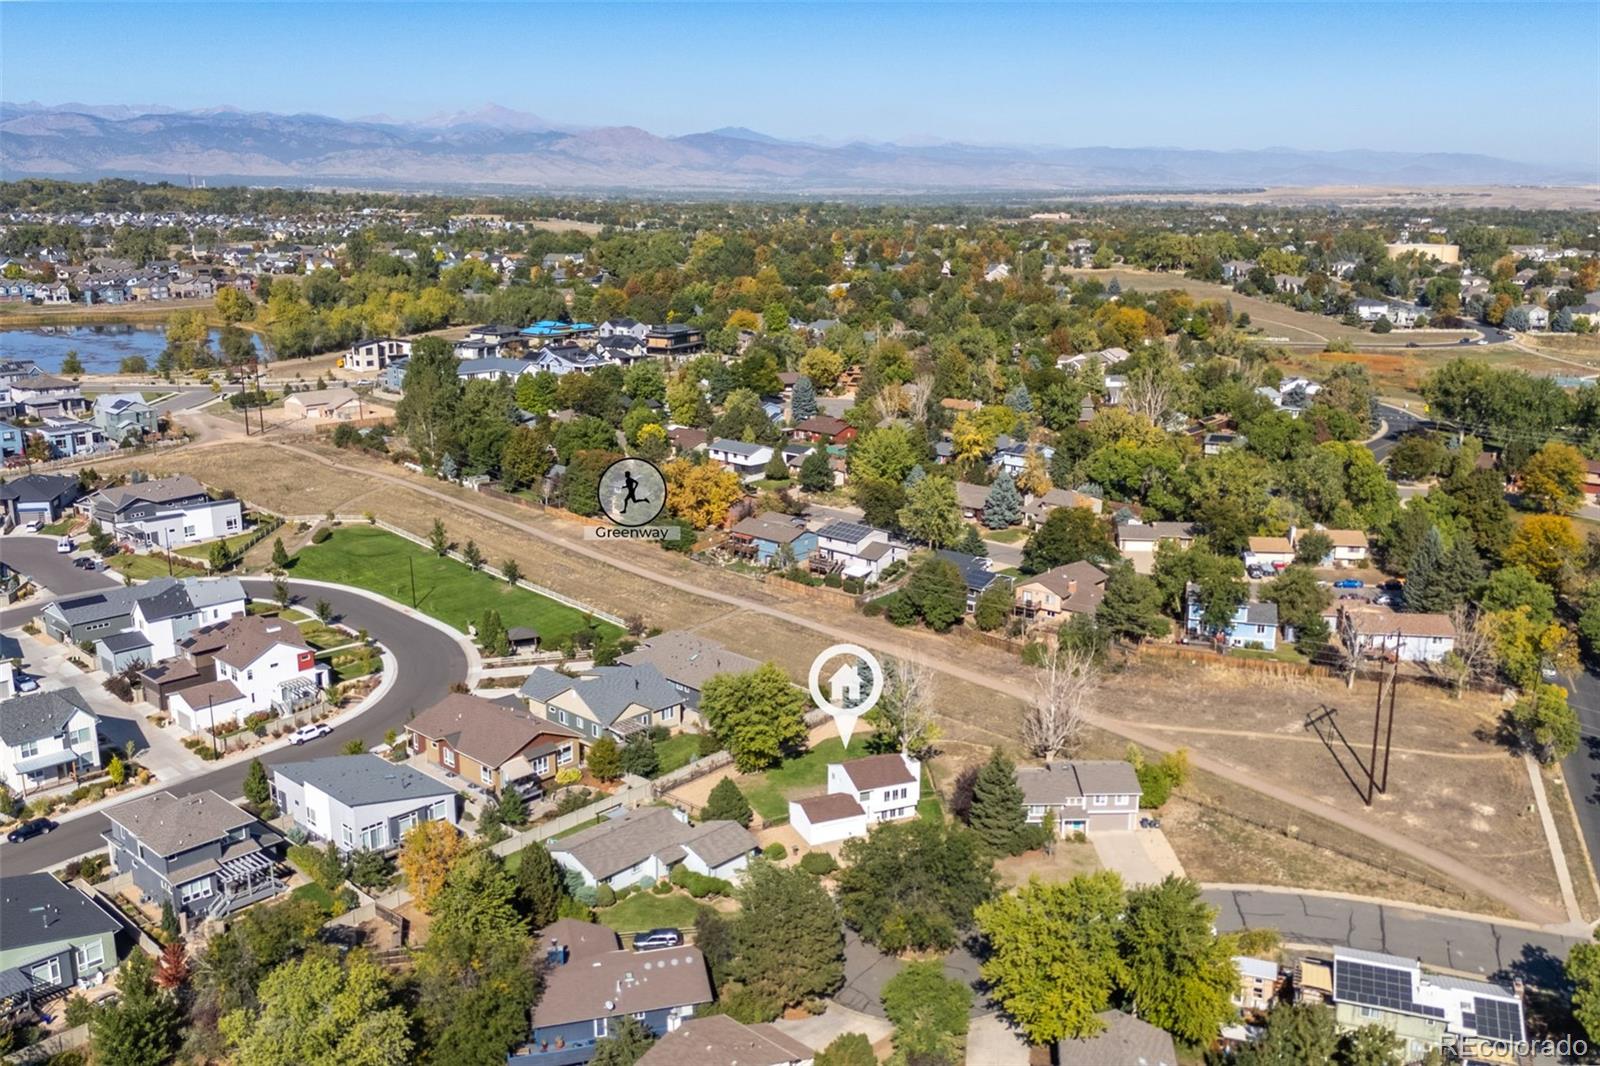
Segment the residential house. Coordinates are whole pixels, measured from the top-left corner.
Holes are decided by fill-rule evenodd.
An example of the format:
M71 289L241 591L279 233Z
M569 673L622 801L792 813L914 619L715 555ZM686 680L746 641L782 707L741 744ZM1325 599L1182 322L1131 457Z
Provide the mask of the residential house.
M1077 561L1028 577L1019 577L1014 584L1014 612L1027 621L1049 626L1062 624L1075 615L1092 619L1104 597L1109 574L1087 561Z
M569 728L592 740L608 734L623 742L632 734L659 726L674 730L699 723L698 711L690 706L685 694L672 684L651 664L632 666L597 666L576 677L538 666L519 689L519 694L528 700L531 713Z
M230 577L217 578L159 578L138 587L129 612L129 627L137 630L150 641L155 660L169 658L177 653L179 641L201 627L246 614L246 595L238 579Z
M1288 537L1251 536L1247 540L1247 549L1242 556L1247 567L1258 568L1263 571L1274 571L1283 569L1294 561L1295 551Z
M838 571L845 577L859 578L869 582L877 581L885 570L895 562L906 558L908 551L905 546L892 543L888 532L861 523L832 521L817 530L817 548L810 558L813 571L831 572Z
M819 414L795 423L790 432L795 438L815 443L830 444L847 444L857 436L856 428L843 420L829 415Z
M0 506L6 519L16 523L27 523L37 519L49 524L57 521L68 507L82 495L77 476L42 474L26 474L0 484Z
M1547 309L1536 304L1531 304L1520 308L1526 316L1529 330L1538 331L1548 330L1550 326L1550 315Z
M700 330L683 323L673 323L650 327L644 338L646 347L652 356L663 357L675 361L680 361L703 351L705 347L704 333Z
M533 361L514 358L488 357L461 358L457 366L457 374L463 381L515 379L525 374L534 373L538 368Z
M168 706L178 727L196 734L219 723L244 720L249 714L270 709L286 715L313 705L331 680L329 666L317 662L314 650L304 642L296 626L279 618L245 614L201 629L192 634L187 647L209 655L214 673L212 680L171 692Z
M598 325L598 336L603 339L608 339L622 337L628 337L644 342L651 329L647 324L628 318L624 317L606 320Z
M95 423L81 419L46 416L32 432L44 441L49 455L54 459L61 459L99 452L107 449L108 443L104 434Z
M1394 657L1407 662L1440 662L1453 649L1456 636L1455 625L1447 614L1399 612L1374 603L1341 601L1338 605L1339 613L1337 630L1358 655Z
M73 780L100 768L99 719L78 691L71 687L25 693L0 701L0 779L14 794L23 796Z
M871 825L883 822L905 820L915 817L920 799L921 763L902 752L880 754L827 766L827 794L789 801L790 824L808 846L866 835Z
M1203 620L1203 609L1197 591L1191 586L1186 593L1185 629L1187 637L1225 643L1229 646L1273 651L1276 647L1278 620L1277 605L1271 602L1247 602L1239 605L1228 625L1220 629L1206 624Z
M324 421L349 421L361 417L362 402L356 392L346 387L334 387L293 393L284 399L284 411L290 418Z
M1584 460L1585 469L1583 491L1586 503L1594 504L1600 497L1600 461L1594 460Z
M380 388L389 393L403 393L406 373L409 365L409 358L403 357L391 361L379 374L377 381Z
M741 876L751 858L760 853L760 844L746 828L733 821L711 821L692 826L684 813L673 808L644 806L588 829L549 842L550 855L565 869L576 872L587 886L605 884L616 890L636 885L649 886L670 875L671 869L679 864L696 873L734 881Z
M533 369L539 371L547 370L559 376L575 372L590 372L608 364L605 358L593 351L575 344L547 344L529 362Z
M1201 446L1202 454L1206 456L1217 456L1228 450L1244 446L1246 439L1243 435L1232 431L1219 430L1205 433L1201 440Z
M28 873L0 877L0 1002L10 1000L13 1007L25 1002L35 1006L64 988L96 986L118 964L117 937L123 926L119 919L81 892L47 873Z
M1019 768L1016 780L1022 791L1027 822L1042 825L1047 812L1052 812L1057 835L1134 830L1137 826L1141 788L1132 764L1119 760L1072 760L1048 763L1041 767Z
M271 783L273 803L313 839L333 842L344 854L357 850L382 852L397 848L410 828L427 821L446 821L456 826L458 801L454 787L414 768L368 753L336 756L273 765Z
M94 401L93 420L105 438L120 444L129 440L141 440L145 434L155 432L157 428L157 413L154 407L144 401L142 394L136 392L99 395Z
M58 599L45 605L38 616L46 632L52 639L64 644L79 645L128 629L131 624L133 604L141 594L153 594L165 585L161 578L142 586L110 588Z
M992 560L947 549L936 549L934 555L954 565L961 574L966 591L966 609L969 614L974 610L977 600L995 582L1011 585L1013 578L994 572Z
M343 369L362 372L375 372L383 369L399 358L410 357L413 341L389 337L381 337L356 342L343 358Z
M1222 263L1221 268L1222 277L1225 282L1232 283L1242 282L1258 264L1252 260L1229 260Z
M661 1038L679 1028L698 1008L714 1000L705 958L699 949L688 945L640 954L624 950L615 932L592 923L562 918L539 932L539 939L549 950L543 991L533 1010L529 1040L509 1054L506 1066L582 1066L593 1057L595 1043L609 1035L617 1017L630 1015L654 1035Z
M1423 971L1417 960L1353 948L1337 947L1333 950L1332 977L1335 1025L1346 1033L1373 1023L1390 1029L1402 1043L1401 1056L1408 1062L1419 1061L1449 1045L1451 1052L1464 1061L1478 1061L1481 1056L1504 1062L1504 1055L1495 1051L1494 1045L1519 1044L1526 1040L1523 1002L1516 989L1502 984Z
M37 374L13 381L9 387L10 401L17 406L27 415L34 418L75 416L87 412L90 406L76 382L46 374Z
M6 459L24 454L27 446L26 432L20 427L7 421L0 421L0 460Z
M731 553L763 565L772 565L778 561L787 547L790 564L805 560L817 547L817 535L805 526L803 519L778 513L766 512L745 517L729 531L727 546Z
M746 1025L728 1016L716 1014L685 1020L675 1032L670 1032L650 1046L637 1062L637 1066L709 1066L714 1063L726 1063L738 1066L813 1066L815 1054L810 1048L770 1023Z
M992 457L992 463L1001 470L1009 472L1014 479L1023 473L1030 453L1037 452L1047 463L1055 456L1054 447L1016 442L1005 442L1005 438L1001 438Z
M760 666L758 661L731 651L716 642L687 631L670 631L644 638L633 650L620 656L619 664L632 667L651 666L687 697L689 707L698 708L701 693L707 680L719 674L748 672Z
M703 451L708 447L709 435L706 430L688 426L676 426L667 429L667 437L673 448L675 455L683 456L691 452Z
M974 521L981 520L990 490L988 486L958 480L953 483L963 518Z
M1024 525L1033 529L1043 524L1049 513L1059 507L1070 506L1086 507L1097 515L1102 513L1103 501L1097 497L1070 489L1053 487L1040 496L1030 494L1025 497L1022 516Z
M1316 565L1323 567L1363 567L1368 564L1370 556L1368 537L1364 531L1349 529L1333 529L1317 526L1310 529L1290 529L1290 539L1298 551L1300 540L1310 532L1318 532L1326 535L1332 543L1332 548Z
M588 746L576 731L531 714L515 696L493 701L476 695L452 693L406 724L408 748L415 757L497 794L510 787L531 798L552 787L557 773L564 768L580 766Z
M1179 1061L1172 1036L1165 1030L1118 1010L1109 1010L1097 1014L1103 1028L1095 1035L1081 1038L1065 1038L1057 1042L1055 1062L1060 1066L1177 1066Z
M244 529L243 504L237 499L214 499L198 481L186 474L107 487L80 501L77 506L112 535L139 548L173 548L237 534Z
M606 362L625 367L652 358L642 340L626 335L620 335L600 340L592 351Z
M1116 546L1120 554L1131 561L1137 573L1148 574L1153 568L1156 549L1163 542L1171 542L1185 551L1193 545L1198 530L1193 523L1172 521L1145 522L1135 519L1115 523L1113 533Z
M1234 1004L1241 1012L1258 1013L1270 1010L1276 1003L1284 987L1283 974L1276 962L1248 956L1234 956L1233 961L1239 975L1238 987L1232 997Z
M112 867L118 874L129 874L143 899L158 907L169 902L177 913L191 920L227 915L257 901L276 896L287 887L277 875L273 851L284 842L280 834L210 789L178 797L167 791L151 793L115 807L105 814L109 827L100 834L109 845Z
M718 438L709 443L708 454L711 459L734 471L745 482L757 480L764 476L764 472L774 453L771 447L754 443Z

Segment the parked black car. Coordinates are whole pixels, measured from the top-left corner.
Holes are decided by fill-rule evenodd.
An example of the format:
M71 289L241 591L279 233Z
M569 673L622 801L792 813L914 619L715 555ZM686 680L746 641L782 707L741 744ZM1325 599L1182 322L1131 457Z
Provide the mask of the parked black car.
M36 836L48 834L57 827L57 823L45 818L35 818L19 825L8 833L6 838L9 843L16 843L30 839Z

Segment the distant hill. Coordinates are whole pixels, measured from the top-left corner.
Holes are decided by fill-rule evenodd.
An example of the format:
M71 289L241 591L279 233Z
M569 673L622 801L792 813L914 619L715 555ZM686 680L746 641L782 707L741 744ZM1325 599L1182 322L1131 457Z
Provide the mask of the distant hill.
M1116 189L1184 190L1272 186L1582 184L1593 176L1482 155L1268 148L1243 152L1163 148L1016 148L945 143L913 146L881 143L828 146L781 139L738 126L669 138L631 127L575 128L495 105L408 123L381 117L350 121L309 114L286 115L219 108L182 112L151 107L0 104L0 173L7 177L184 179L190 177L271 182L434 186L489 185L556 190L819 194L900 194L966 192L1062 192Z

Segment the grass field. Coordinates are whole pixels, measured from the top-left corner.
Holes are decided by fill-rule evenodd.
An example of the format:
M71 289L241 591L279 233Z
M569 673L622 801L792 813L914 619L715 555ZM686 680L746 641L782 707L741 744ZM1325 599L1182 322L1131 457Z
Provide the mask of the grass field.
M168 576L168 563L164 558L157 556L122 552L106 560L108 568L136 580L147 580L152 578ZM174 568L172 573L176 576L192 575L196 572L183 568Z
M684 928L692 927L702 905L680 891L658 896L649 891L641 891L610 907L595 911L598 921L621 933L642 931L661 927Z
M529 626L540 633L545 646L554 646L589 625L584 613L535 593L515 587L449 558L439 557L398 536L373 527L346 527L334 530L328 541L303 547L291 560L291 577L348 584L384 595L403 604L412 604L412 575L414 571L417 609L464 632L469 623L476 623L488 608L498 610L506 627ZM613 638L621 634L620 628L597 619L592 623L602 637Z
M661 773L669 773L686 765L695 758L699 748L699 734L684 733L675 735L655 745Z
M176 549L176 554L199 560L209 560L213 542L208 541L200 544L189 545ZM252 529L225 539L225 543L231 553L236 553L256 532Z
M789 796L808 790L821 790L827 783L827 764L867 755L866 732L858 731L847 750L836 737L824 740L805 754L762 773L739 778L738 783L753 809L765 819L770 820L787 816Z

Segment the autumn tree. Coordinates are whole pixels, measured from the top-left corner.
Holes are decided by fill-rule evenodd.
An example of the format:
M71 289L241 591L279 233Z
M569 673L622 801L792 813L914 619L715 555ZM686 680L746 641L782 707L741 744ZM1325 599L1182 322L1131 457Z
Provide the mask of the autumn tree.
M621 753L614 739L607 735L599 738L590 745L587 761L589 772L597 779L604 782L614 781L620 778L623 772Z
M1119 983L1141 1018L1170 1032L1185 1044L1200 1045L1209 1042L1234 1011L1230 998L1237 988L1238 976L1230 943L1215 932L1216 909L1203 901L1199 886L1191 880L1169 876L1159 883L1135 889L1128 896L1127 908L1119 930L1124 967Z
M1569 513L1582 501L1586 474L1585 458L1574 446L1560 441L1550 441L1525 462L1520 473L1520 482L1523 499L1539 511L1560 515Z
M723 467L707 464L697 466L680 458L666 464L663 470L667 483L667 505L672 513L701 529L721 524L734 504L743 497L743 486L737 474Z
M1047 658L1035 671L1035 695L1024 714L1022 726L1024 739L1032 754L1047 761L1056 757L1073 755L1081 745L1088 727L1087 701L1100 683L1100 671L1091 652L1083 649L1064 646Z
M234 1051L233 1061L242 1066L399 1066L412 1061L413 1043L407 1011L394 999L386 973L363 952L354 952L341 961L332 954L312 953L280 965L262 981L259 1011L234 1011L223 1018L219 1027Z
M937 549L950 546L959 538L965 526L954 484L947 476L929 476L922 479L906 491L906 502L898 514L899 526L907 536Z
M1554 589L1563 588L1577 568L1577 563L1583 548L1583 543L1563 516L1551 514L1528 516L1518 527L1504 553L1504 563L1524 566Z
M879 752L902 751L919 760L929 758L942 734L937 722L934 701L937 684L937 672L930 666L921 662L895 657L885 657L882 667L884 681L879 701L868 715L868 720L875 728L869 747Z
M398 863L413 897L424 912L430 912L433 902L442 888L451 867L465 849L464 837L446 820L421 822L406 832L403 838Z

